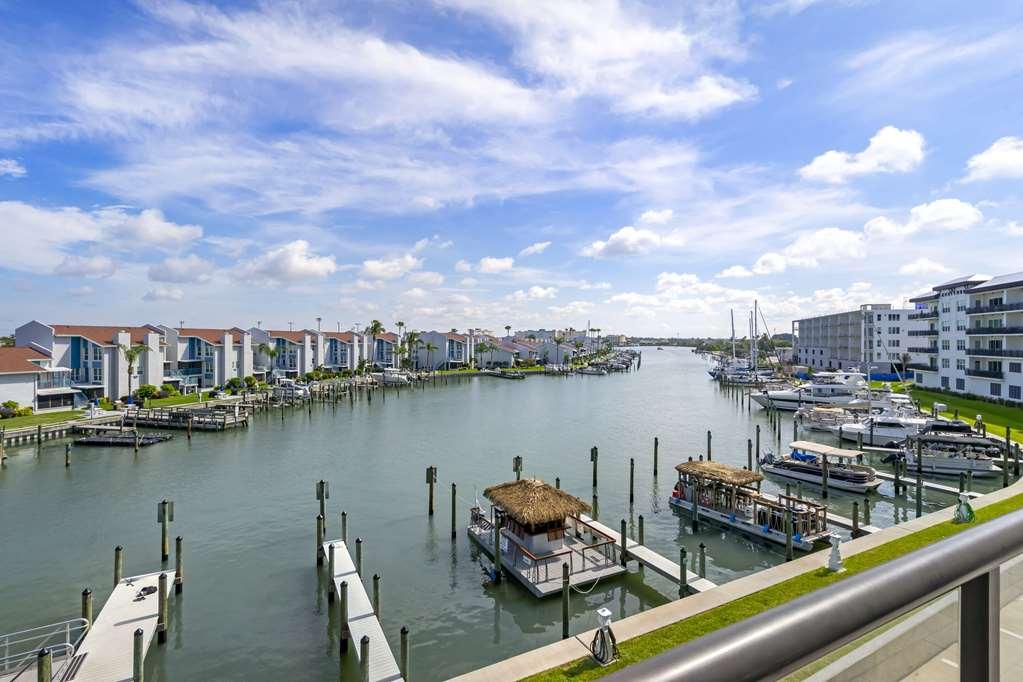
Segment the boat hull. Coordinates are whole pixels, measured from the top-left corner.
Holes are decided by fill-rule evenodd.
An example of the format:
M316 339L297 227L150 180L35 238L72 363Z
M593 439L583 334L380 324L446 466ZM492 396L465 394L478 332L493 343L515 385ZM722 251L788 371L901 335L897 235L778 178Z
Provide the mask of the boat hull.
M822 487L822 477L805 472L794 471L786 468L768 464L764 464L760 466L762 472L794 480L810 483L817 486ZM828 488L851 492L864 493L876 490L884 481L876 478L867 483L862 484L829 477Z
M952 476L957 476L961 473L971 473L974 478L994 478L1002 475L1002 469L988 460L979 460L974 458L958 457L930 457L924 454L921 464L921 471L925 474ZM916 471L915 453L910 453L907 457L907 467L909 476Z
M747 535L783 546L786 545L786 533L771 529L765 530L748 519L727 515L720 511L699 506L699 520L708 521L736 530ZM692 514L692 503L672 495L669 499L669 505ZM793 548L807 553L813 550L814 538L797 540L793 538Z

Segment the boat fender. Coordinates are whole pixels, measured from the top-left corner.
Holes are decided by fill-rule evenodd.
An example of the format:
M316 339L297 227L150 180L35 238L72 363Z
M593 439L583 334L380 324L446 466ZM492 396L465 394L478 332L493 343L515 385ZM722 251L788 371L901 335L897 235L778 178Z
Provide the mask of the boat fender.
M765 522L762 526L762 530L765 534L769 534L770 533L769 524Z

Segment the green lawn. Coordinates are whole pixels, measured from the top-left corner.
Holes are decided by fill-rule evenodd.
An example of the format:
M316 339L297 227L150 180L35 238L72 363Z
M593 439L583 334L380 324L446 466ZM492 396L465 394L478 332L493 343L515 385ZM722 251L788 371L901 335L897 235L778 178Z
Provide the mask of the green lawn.
M8 430L32 426L51 424L80 418L83 414L83 410L73 410L71 411L66 411L37 414L0 420L0 426Z
M959 409L959 418L972 424L977 413L982 415L989 433L1004 437L1006 425L1010 426L1014 432L1013 442L1023 442L1023 408L1001 405L917 388L913 388L910 393L913 399L920 402L921 409L929 412L934 401L947 405L947 411L940 413L947 417L953 417L955 409Z
M944 522L855 555L844 560L845 572L837 574L822 568L802 574L765 589L619 644L621 659L611 666L601 667L588 658L527 678L529 680L569 680L578 681L595 679L699 637L750 617L818 589L889 561L972 527L1023 507L1023 493L976 511L976 523L960 525Z
M145 402L145 407L150 408L175 406L199 402L209 399L210 393L195 393L158 399L151 399Z

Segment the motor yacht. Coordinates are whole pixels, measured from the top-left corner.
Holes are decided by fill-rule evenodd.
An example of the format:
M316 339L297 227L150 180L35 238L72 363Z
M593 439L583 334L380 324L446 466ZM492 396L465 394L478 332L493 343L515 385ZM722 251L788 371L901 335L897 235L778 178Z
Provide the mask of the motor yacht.
M818 404L847 406L851 405L870 406L870 396L866 376L858 372L822 372L814 375L811 381L789 389L769 390L751 394L752 399L763 407L789 411L794 411L804 406Z

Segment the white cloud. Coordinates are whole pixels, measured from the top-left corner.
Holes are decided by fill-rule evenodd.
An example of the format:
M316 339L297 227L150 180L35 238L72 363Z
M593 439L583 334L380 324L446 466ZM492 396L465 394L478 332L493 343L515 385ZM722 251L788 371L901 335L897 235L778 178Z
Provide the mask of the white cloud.
M951 269L942 264L925 257L920 257L901 266L898 271L900 275L915 276L923 276L935 274L949 273Z
M254 240L246 238L221 236L207 236L202 240L206 243L210 244L215 249L221 253L236 258L240 257L243 253L256 244Z
M456 272L468 272L472 271L472 264L466 260L462 259L455 262L454 268Z
M268 250L263 254L240 265L239 272L244 278L255 281L267 281L287 283L297 283L309 280L323 279L338 270L334 256L321 256L312 252L310 245L306 240L296 240Z
M753 273L762 275L783 272L787 267L788 263L786 258L782 254L775 252L767 252L759 257L754 264L752 269Z
M997 140L987 149L982 152L971 157L967 164L968 173L964 181L969 182L988 180L999 178L1023 178L1023 138L1007 136Z
M795 82L791 79L785 78L781 78L776 81L776 88L779 90L784 90L791 86Z
M940 199L935 201L913 207L906 222L900 223L883 216L872 219L865 224L864 231L868 237L880 239L897 239L922 231L959 231L966 230L980 223L984 216L975 206L957 199Z
M582 301L573 301L563 306L551 306L547 309L556 315L564 317L573 316L578 316L583 315L592 310L594 306L593 303Z
M83 285L70 289L70 295L77 297L85 297L92 296L95 292L95 288L90 285Z
M660 247L678 247L683 245L685 241L680 232L676 231L666 235L662 235L649 229L630 226L624 226L609 236L607 240L598 240L583 248L582 255L594 258L605 258L619 256L644 255Z
M924 158L924 137L915 130L901 130L892 126L886 126L878 131L871 139L866 149L861 152L853 153L830 150L814 158L811 163L801 168L799 172L804 179L832 183L842 183L855 176L879 173L907 172L917 167Z
M648 210L641 214L640 218L640 222L650 224L664 224L670 220L674 215L674 211L671 209L663 209L661 210Z
M137 213L132 213L122 207L109 207L100 209L93 214L97 223L104 232L112 245L123 250L131 250L142 244L165 249L177 249L185 247L193 241L202 237L203 232L202 228L194 225L180 225L167 220L159 209L147 209Z
M571 285L581 290L607 290L612 288L612 285L608 282L600 281L602 282L591 282L587 280L582 280Z
M13 159L0 159L0 177L6 176L15 177L15 178L24 176L27 172L24 166L15 160Z
M741 265L735 265L726 268L715 276L719 278L743 278L752 276L754 273L749 270L745 267Z
M440 273L429 271L412 272L408 277L408 281L415 284L434 287L442 285L444 281L444 276Z
M376 279L397 279L421 267L422 260L410 254L405 254L397 257L382 259L368 259L363 262L362 271L363 276Z
M694 286L700 282L700 278L696 274L688 273L662 272L658 275L656 282L657 289L661 291L673 288Z
M537 255L542 253L553 243L549 241L544 241L542 242L537 242L523 249L519 253L519 257L524 257L532 255Z
M821 261L836 261L862 258L867 256L862 232L839 229L841 228L825 228L801 235L782 251L789 264L810 267L817 267Z
M117 267L111 258L101 255L89 256L67 255L54 271L54 274L65 276L76 276L92 278L101 278L108 277L114 273Z
M215 265L210 261L201 258L193 253L183 257L169 257L161 263L151 265L147 273L150 280L160 282L185 283L208 281L215 269Z
M427 298L427 292L421 288L415 287L406 291L404 295L406 297L415 300L421 300Z
M1010 236L1019 237L1023 237L1023 223L1016 221L1010 221L1003 226L1003 231Z
M383 289L386 283L382 280L368 280L360 279L355 282L356 289L363 291L373 291Z
M465 277L460 282L460 286L467 287L475 287L479 283L477 279L470 277Z
M491 257L487 256L480 259L478 266L478 271L487 274L494 274L511 271L514 266L514 258L510 257Z
M180 288L157 286L147 291L142 298L145 301L153 302L158 301L181 301L184 297L184 293Z
M511 300L519 301L534 300L552 299L556 297L558 290L556 287L544 287L535 285L526 290L518 290L507 296Z

